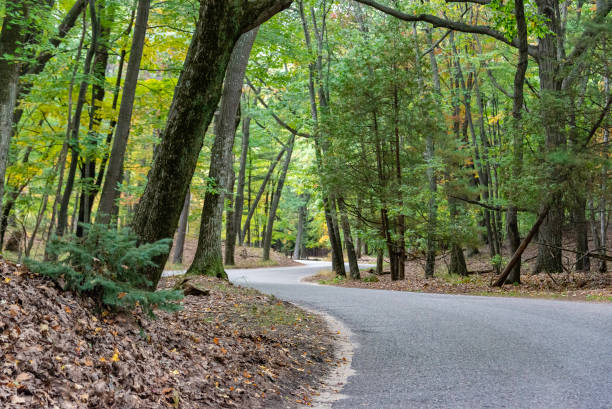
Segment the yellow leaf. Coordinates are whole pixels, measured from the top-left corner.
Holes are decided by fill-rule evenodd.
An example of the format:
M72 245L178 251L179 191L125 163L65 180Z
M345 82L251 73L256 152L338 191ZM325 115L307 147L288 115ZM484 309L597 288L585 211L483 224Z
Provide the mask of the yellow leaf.
M115 347L115 351L111 359L114 362L118 362L119 360L119 353L117 349Z
M6 277L4 280L5 283L9 283L11 280L11 278L10 277Z
M213 341L217 346L219 343L219 339L216 337L214 337Z

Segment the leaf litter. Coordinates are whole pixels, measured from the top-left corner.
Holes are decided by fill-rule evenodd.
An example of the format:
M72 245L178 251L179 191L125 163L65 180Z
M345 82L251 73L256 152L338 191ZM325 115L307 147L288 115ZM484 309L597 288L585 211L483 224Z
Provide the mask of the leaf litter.
M142 313L118 314L104 311L96 315L93 301L62 291L51 281L28 272L24 267L0 261L0 407L7 408L287 408L310 404L330 366L343 364L334 357L333 337L322 318L304 311L290 304L250 289L241 288L211 277L197 277L197 286L209 288L208 296L185 296L182 311L173 313L157 312L157 320L148 320ZM159 288L171 288L179 278L163 278Z

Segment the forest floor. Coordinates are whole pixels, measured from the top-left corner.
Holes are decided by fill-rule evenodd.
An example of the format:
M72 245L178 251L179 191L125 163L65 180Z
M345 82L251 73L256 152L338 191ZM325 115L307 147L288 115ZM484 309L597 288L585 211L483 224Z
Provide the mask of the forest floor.
M597 272L598 259L591 259L591 273L572 271L572 254L564 254L565 273L549 274L543 273L535 275L529 273L533 268L537 251L536 246L529 246L525 253L520 285L505 285L501 288L490 286L497 275L491 266L489 252L482 248L478 254L466 258L467 267L471 274L464 276L448 274L449 255L439 256L436 261L436 271L432 279L424 279L424 261L416 258L407 262L405 266L405 280L392 281L389 273L378 276L373 273L373 269L361 269L361 280L340 279L330 271L323 271L305 280L335 286L403 291L491 296L552 298L579 301L612 302L612 263L608 263L608 273L602 274ZM359 262L375 264L377 259L370 257L364 257ZM388 271L388 264L384 263L384 270Z
M254 268L271 267L294 266L300 265L300 263L294 261L289 257L272 249L270 253L270 260L266 261L263 260L263 249L258 247L235 246L235 258L236 264L228 267L235 268ZM172 262L174 251L174 247L171 249L170 256L164 270L184 270L191 265L197 249L198 237L187 237L185 241L183 256L183 263L179 264ZM224 251L224 245L221 250Z
M341 364L334 358L333 337L323 319L278 299L210 277L198 277L199 286L209 288L209 294L202 296L188 295L182 302L183 309L175 313L157 312L157 319L150 320L140 313L116 314L104 311L98 315L91 313L95 308L92 301L61 290L51 281L28 272L24 267L1 261L0 269L0 407L5 408L172 408L285 408L309 403L321 380L334 365ZM170 288L179 277L162 278L160 288Z

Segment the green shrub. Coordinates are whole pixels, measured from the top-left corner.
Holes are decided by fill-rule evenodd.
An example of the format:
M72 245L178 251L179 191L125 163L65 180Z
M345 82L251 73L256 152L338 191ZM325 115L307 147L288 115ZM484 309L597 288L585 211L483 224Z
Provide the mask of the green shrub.
M377 276L372 274L362 278L362 281L365 282L379 282L379 280Z
M139 306L147 314L153 318L153 310L157 308L167 311L177 311L180 307L175 301L183 298L182 292L173 290L153 291L146 290L152 283L143 275L139 273L144 267L157 266L152 260L157 256L169 251L171 239L160 240L154 243L138 245L136 235L126 228L116 230L104 225L84 225L84 238L79 238L75 236L55 237L48 243L48 251L52 261L41 262L29 259L25 261L31 271L51 278L63 285L64 290L71 290L91 297L100 304L111 308L131 310Z

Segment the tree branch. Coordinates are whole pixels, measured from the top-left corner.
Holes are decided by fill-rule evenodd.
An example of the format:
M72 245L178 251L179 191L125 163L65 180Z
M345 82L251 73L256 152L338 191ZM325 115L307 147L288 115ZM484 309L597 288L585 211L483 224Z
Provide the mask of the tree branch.
M488 26L476 25L472 25L460 22L444 19L428 14L423 14L411 15L378 3L372 0L353 0L374 8L384 13L405 21L412 22L419 21L428 23L436 27L444 27L456 31L468 33L473 33L486 35L506 44L516 48L518 47L518 39L509 40L503 33ZM537 47L533 46L529 46L529 55L537 59L539 55Z
M252 89L256 96L257 100L261 103L263 107L269 110L271 115L276 121L280 125L294 135L303 137L310 138L313 136L307 133L300 132L285 122L273 112L261 97L260 94L260 90L256 89L249 79L245 77L248 85Z

